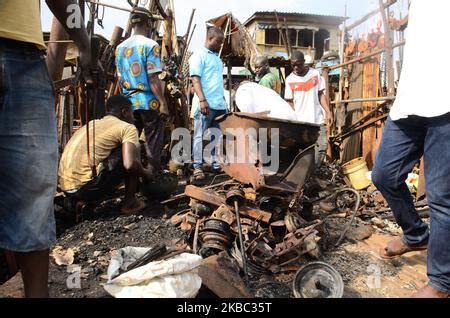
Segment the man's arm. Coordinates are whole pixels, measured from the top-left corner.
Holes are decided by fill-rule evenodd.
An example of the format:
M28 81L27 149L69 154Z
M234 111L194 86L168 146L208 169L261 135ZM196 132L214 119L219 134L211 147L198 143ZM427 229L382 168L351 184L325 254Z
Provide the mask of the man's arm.
M160 114L164 114L164 115L168 116L169 114L167 103L163 92L163 84L161 80L159 78L157 74L153 73L154 74L149 74L148 77L149 83L151 90L160 103L160 108L159 110Z
M325 93L325 90L323 90L319 92L319 97L320 103L322 107L325 111L325 120L327 125L329 129L331 129L333 122L333 116L330 109L329 102L328 98Z
M70 5L78 6L77 0L46 0L47 5L69 35L71 39L75 42L79 50L79 55L84 78L87 84L92 84L93 82L92 77L90 72L92 67L91 44L86 30L84 24L82 17L80 17L80 27L73 28L68 26L67 22L73 13L71 10L68 10Z
M199 98L200 104L200 109L203 115L208 115L209 111L209 105L204 94L201 82L201 78L198 76L192 76L192 80L193 86L194 91Z
M122 144L122 152L123 164L126 171L138 177L142 177L147 179L151 179L152 175L152 170L144 168L139 160L140 156L138 149L135 144L130 142L126 142Z

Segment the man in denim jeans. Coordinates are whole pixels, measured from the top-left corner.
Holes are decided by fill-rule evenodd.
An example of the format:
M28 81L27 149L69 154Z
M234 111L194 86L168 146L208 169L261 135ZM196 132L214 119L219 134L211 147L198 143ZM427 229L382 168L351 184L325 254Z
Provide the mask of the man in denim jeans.
M421 69L420 62L423 57L423 39L427 38L430 43L442 41L439 33L434 34L428 30L444 30L450 28L450 23L447 16L450 9L450 3L436 0L424 1L413 0L411 4L409 18L408 37L406 44L404 62L396 100L385 126L380 147L377 153L372 179L391 207L397 222L403 228L403 237L391 241L380 252L381 258L392 258L409 252L428 248L428 285L417 292L413 297L424 298L436 298L449 297L450 293L450 103L442 98L442 94L447 90L447 78L450 68L448 63L425 70ZM412 198L405 181L411 170L424 155L427 199L430 208L431 226L430 230L420 217L414 206Z
M195 52L190 59L189 63L193 86L195 93L193 101L194 123L193 151L194 153L194 180L201 180L205 178L203 171L203 136L211 128L220 128L215 118L227 113L227 107L224 96L223 77L223 64L218 54L225 38L221 29L214 27L210 27L207 32L207 37L205 46ZM217 160L217 149L214 147L212 151L212 167L214 172L219 172L221 168L220 164ZM211 141L217 143L212 135Z
M15 252L16 259L21 270L26 297L48 297L48 278L49 250L55 241L55 226L53 200L56 190L58 155L58 147L55 114L55 104L52 81L49 77L44 58L45 50L40 19L40 4L38 0L26 0L22 1L2 0L0 11L0 200L0 248ZM47 0L47 4L78 46L82 67L89 72L91 59L91 50L88 36L82 24L77 28L68 28L66 23L72 11L68 10L68 5L78 5L76 0ZM92 78L85 73L86 84L92 84Z

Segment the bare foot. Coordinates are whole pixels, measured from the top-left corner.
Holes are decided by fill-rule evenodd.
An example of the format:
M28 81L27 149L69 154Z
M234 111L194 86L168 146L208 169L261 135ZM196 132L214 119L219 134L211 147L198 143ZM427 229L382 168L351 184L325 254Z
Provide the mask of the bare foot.
M138 199L135 198L124 202L123 206L121 209L121 213L126 215L130 215L138 213L142 211L146 206L144 202Z

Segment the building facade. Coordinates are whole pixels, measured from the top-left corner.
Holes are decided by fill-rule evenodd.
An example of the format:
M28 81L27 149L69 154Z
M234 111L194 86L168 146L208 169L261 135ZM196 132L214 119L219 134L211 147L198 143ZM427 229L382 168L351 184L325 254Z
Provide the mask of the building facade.
M288 57L285 44L281 32L286 33L286 25L288 30L288 40L292 50L300 50L305 54L309 55L316 60L320 59L325 54L330 52L337 53L339 50L339 25L346 19L343 17L318 15L301 13L271 12L255 12L244 24L252 36L260 52L261 53L270 57ZM278 16L279 25L276 21Z

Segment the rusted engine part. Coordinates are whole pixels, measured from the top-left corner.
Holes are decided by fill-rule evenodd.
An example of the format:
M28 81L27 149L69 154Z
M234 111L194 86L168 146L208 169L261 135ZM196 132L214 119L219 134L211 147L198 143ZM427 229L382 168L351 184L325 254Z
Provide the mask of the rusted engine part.
M248 280L248 274L246 257L245 250L241 221L239 211L239 206L242 206L245 201L245 194L242 190L238 189L233 189L235 190L230 190L227 194L226 203L229 205L234 205L235 210L236 222L240 247L242 258L242 266L246 280Z
M218 118L223 133L226 137L227 142L234 141L234 149L242 149L246 163L226 163L235 162L234 158L223 158L225 173L244 184L251 184L256 190L263 189L275 191L282 191L294 193L300 190L314 166L314 145L318 137L319 125L308 124L271 118L261 115L246 113L231 113ZM251 144L255 141L260 141L266 138L269 145L273 141L279 140L280 150L284 154L279 156L280 166L278 171L273 171L261 161L263 148L256 154L252 153ZM246 132L253 129L257 135L250 133L243 137L245 142L242 142L242 131ZM267 136L260 135L260 129L266 129ZM234 153L227 155L234 157Z
M199 231L199 236L202 246L199 251L199 255L205 258L214 255L218 254L223 251L226 251L231 244L230 237L230 225L226 222L220 219L210 218L205 220L202 227Z
M300 229L293 233L288 234L281 243L277 244L273 248L268 244L270 243L264 235L261 235L247 245L246 252L248 257L253 263L257 264L261 267L275 273L281 272L284 268L298 264L303 256L306 254L317 258L318 256L317 236L318 232L316 228L323 223L318 219L310 225Z
M207 203L215 207L218 207L222 205L226 205L226 198L217 194L210 190L206 190L195 186L190 185L185 188L185 194L189 197L198 201ZM266 211L265 211L244 206L239 209L240 214L246 217L249 217L255 220L268 224L272 218L272 214ZM228 207L232 210L235 209L232 207Z

